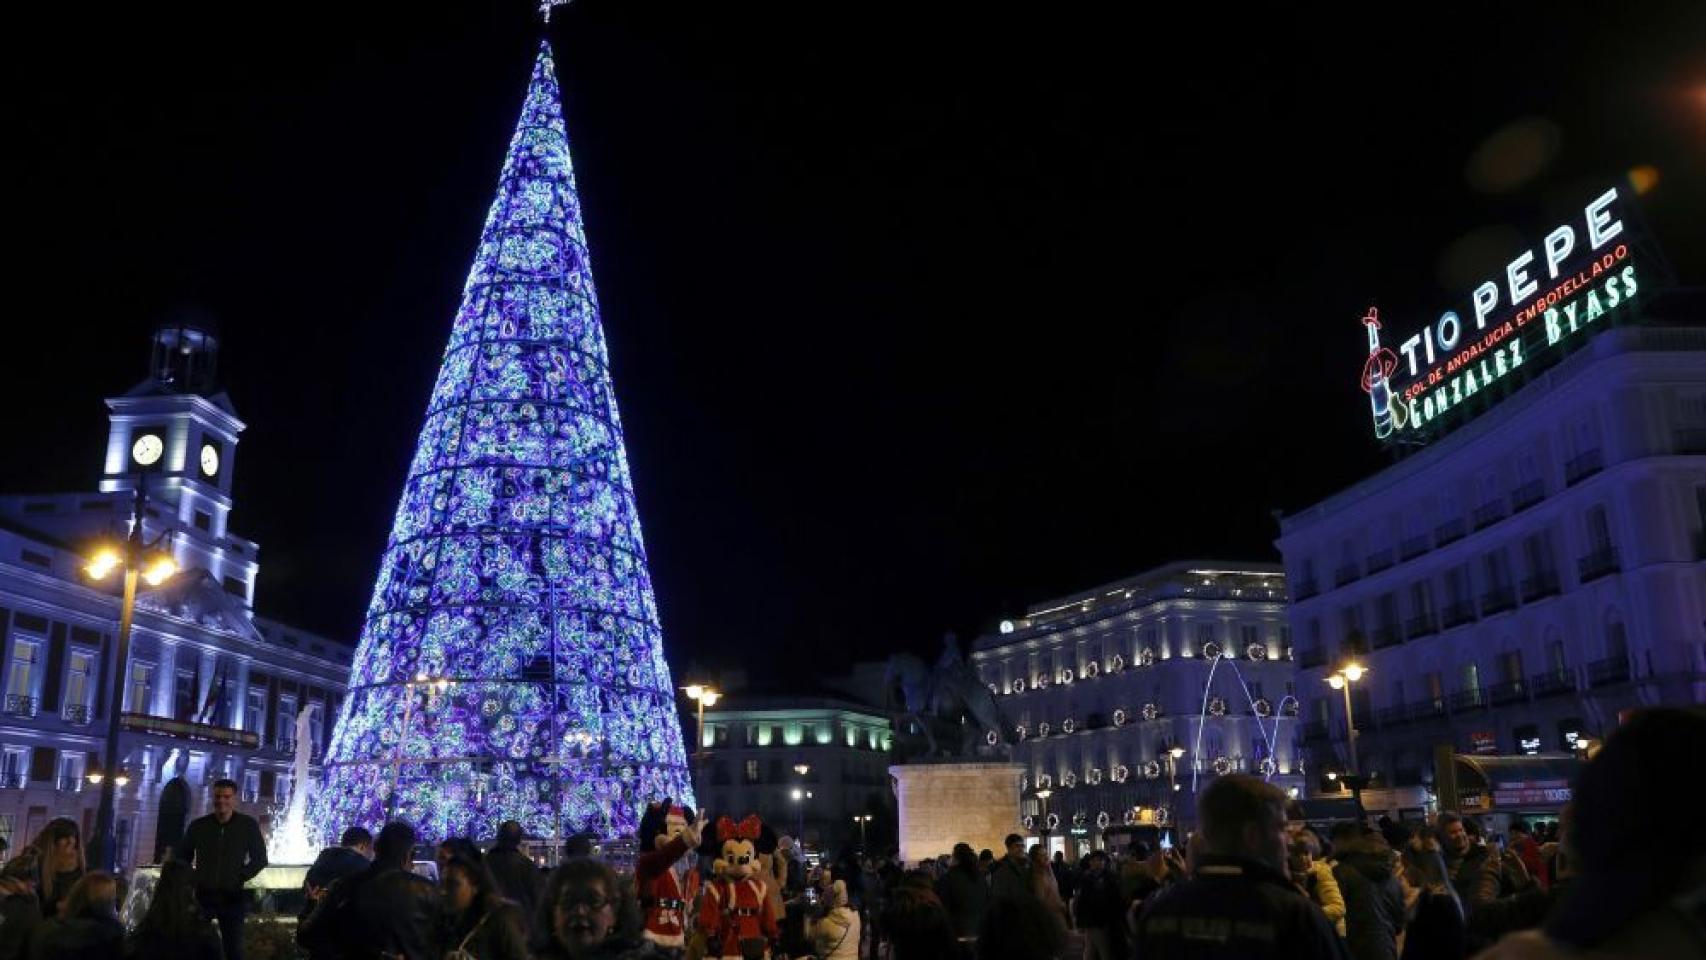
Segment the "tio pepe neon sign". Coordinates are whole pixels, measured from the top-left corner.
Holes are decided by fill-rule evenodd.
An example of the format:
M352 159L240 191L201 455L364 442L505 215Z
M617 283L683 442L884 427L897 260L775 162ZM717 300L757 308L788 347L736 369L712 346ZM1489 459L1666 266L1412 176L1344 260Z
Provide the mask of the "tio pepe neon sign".
M1606 313L1633 298L1639 288L1627 243L1613 243L1625 230L1614 208L1622 196L1612 187L1583 209L1580 240L1575 224L1565 223L1548 233L1538 250L1526 250L1507 264L1502 283L1488 279L1471 294L1472 331L1456 310L1446 310L1435 322L1401 342L1396 351L1382 343L1379 312L1371 306L1363 318L1369 347L1359 386L1369 396L1375 436L1383 440L1420 429L1524 364L1532 352L1549 348L1591 327ZM1538 274L1543 264L1545 275L1546 288Z

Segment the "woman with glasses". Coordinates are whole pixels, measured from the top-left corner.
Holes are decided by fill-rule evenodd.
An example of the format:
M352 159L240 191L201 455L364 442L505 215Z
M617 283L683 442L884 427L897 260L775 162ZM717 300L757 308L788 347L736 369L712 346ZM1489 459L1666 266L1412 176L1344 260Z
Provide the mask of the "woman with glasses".
M648 960L667 957L655 945L639 937L641 922L637 900L607 865L589 858L569 859L552 874L541 901L538 927L546 938L534 954L536 960Z

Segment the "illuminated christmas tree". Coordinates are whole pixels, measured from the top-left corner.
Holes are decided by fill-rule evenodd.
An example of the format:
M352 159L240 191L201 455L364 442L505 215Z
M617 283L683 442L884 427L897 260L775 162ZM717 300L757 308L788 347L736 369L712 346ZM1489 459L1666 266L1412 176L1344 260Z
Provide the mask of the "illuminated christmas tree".
M425 836L490 836L502 819L517 819L532 836L553 837L591 830L607 837L633 830L645 802L666 797L692 803L682 738L626 459L550 48L542 44L399 503L311 818L329 837L354 823L373 826L390 817L415 823Z

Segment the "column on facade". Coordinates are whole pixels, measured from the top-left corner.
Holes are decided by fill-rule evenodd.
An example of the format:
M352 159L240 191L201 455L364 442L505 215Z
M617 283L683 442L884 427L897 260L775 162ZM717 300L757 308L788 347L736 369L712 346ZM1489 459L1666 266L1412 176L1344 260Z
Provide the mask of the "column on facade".
M178 643L173 640L162 640L160 647L159 664L156 670L155 687L152 706L147 712L159 717L173 717L173 700L175 693Z
M236 657L232 695L231 713L227 722L230 727L238 729L246 729L250 663L250 658L246 656ZM241 758L239 758L239 781L241 774Z
M213 648L205 648L200 651L200 659L198 672L197 697L194 707L196 719L200 720L203 706L209 702L210 694L214 694L215 675L218 664L218 654ZM213 725L220 725L220 718L215 716L210 719Z

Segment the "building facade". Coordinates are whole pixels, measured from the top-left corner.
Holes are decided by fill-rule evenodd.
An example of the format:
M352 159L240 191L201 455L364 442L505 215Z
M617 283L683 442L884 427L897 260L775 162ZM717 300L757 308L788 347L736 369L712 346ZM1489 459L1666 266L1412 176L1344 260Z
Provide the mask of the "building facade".
M705 710L703 731L696 731L698 748L692 760L699 799L711 816L741 817L754 812L780 833L803 835L810 847L838 851L847 843L875 845L893 835L894 799L888 773L892 735L891 721L882 711L852 700L827 696L771 696L734 693L724 701L728 707ZM863 825L853 818L871 816Z
M300 714L305 709L314 771L347 679L352 652L348 646L253 613L258 546L227 530L236 447L243 426L226 396L212 387L217 341L203 331L175 327L156 332L149 378L128 393L108 400L110 422L103 473L89 493L0 496L0 687L5 691L0 724L0 834L15 846L28 840L50 817L72 817L91 835L100 790L87 780L103 756L115 674L122 685L120 756L129 782L119 789L116 826L122 862L131 865L154 860L163 797L193 816L205 811L211 782L222 777L238 781L243 809L264 819L289 796ZM146 485L142 537L171 553L180 571L158 587L139 586L129 659L123 670L113 670L121 600L114 575L96 583L83 570L95 545L122 540L130 531L139 481ZM139 471L132 454L137 445L160 447L152 467Z
M970 661L994 693L1014 743L1013 757L1025 766L1023 810L1032 830L1049 835L1051 846L1081 851L1099 845L1104 828L1154 819L1166 822L1193 802L1193 793L1216 775L1234 772L1262 774L1288 790L1302 783L1296 755L1296 692L1286 609L1286 583L1279 566L1211 561L1177 562L1081 593L1044 603L975 642Z
M1306 750L1319 772L1348 763L1344 698L1323 680L1351 659L1369 668L1351 695L1360 770L1375 773L1374 784L1402 788L1432 784L1432 748L1449 742L1458 753L1543 754L1571 751L1580 737L1606 734L1624 708L1661 703L1701 703L1706 682L1706 328L1682 326L1628 326L1606 330L1452 433L1333 497L1283 519L1278 542L1292 589L1290 617L1297 645Z

